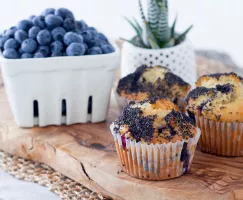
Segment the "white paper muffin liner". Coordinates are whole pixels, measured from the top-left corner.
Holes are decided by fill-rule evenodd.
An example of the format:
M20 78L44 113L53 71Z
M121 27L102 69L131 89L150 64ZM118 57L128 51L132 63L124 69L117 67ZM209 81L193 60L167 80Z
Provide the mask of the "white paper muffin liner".
M120 96L116 93L115 94L116 98L119 109L121 111L132 101L125 98ZM177 98L177 102L175 104L179 107L181 111L185 111L185 98ZM172 101L173 103L173 100Z
M195 137L187 140L178 141L174 143L154 144L150 144L133 141L129 139L122 139L121 135L113 130L115 125L113 123L110 128L115 141L117 153L120 159L121 164L125 172L130 175L137 178L149 180L164 180L173 178L178 177L182 175L187 172L190 168L196 147L201 133L199 129L197 129L197 133ZM183 148L187 142L187 147L183 149Z
M200 149L204 152L205 152L222 156L243 156L243 123L241 122L217 122L212 120L206 119L202 116L195 115L195 117L197 125L201 130L202 135L200 138L199 143Z

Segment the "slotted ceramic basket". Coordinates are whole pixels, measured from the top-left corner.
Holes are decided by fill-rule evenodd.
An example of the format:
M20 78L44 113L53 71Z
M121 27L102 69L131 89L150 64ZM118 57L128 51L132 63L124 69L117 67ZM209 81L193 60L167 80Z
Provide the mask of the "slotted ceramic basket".
M2 74L9 102L17 125L23 127L32 127L36 125L40 126L81 123L91 122L94 123L106 120L106 118L115 69L119 66L119 50L115 43L110 42L115 48L115 52L110 54L68 57L41 58L33 59L19 59L13 60L1 58Z
M121 73L122 77L134 72L141 65L145 64L149 66L153 66L160 65L168 68L175 74L182 78L191 85L194 86L197 78L196 75L196 63L194 49L190 41L186 40L180 44L173 47L166 48L160 49L146 49L137 47L127 42L124 42L122 50L121 65Z

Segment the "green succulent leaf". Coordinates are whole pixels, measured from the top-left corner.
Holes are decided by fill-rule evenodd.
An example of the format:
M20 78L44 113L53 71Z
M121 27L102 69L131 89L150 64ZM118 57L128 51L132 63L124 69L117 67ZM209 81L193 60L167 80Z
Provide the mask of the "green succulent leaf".
M169 26L168 19L168 0L148 0L148 18L146 19L141 0L138 0L138 4L141 18L143 23L141 24L134 18L131 20L125 17L128 23L132 26L136 33L136 36L131 39L132 40L128 40L121 38L121 39L126 41L136 46L144 48L148 48L157 49L169 47L176 45L180 43L185 40L186 36L193 26L188 27L181 35L176 32L177 16L175 18L171 27Z
M159 40L165 42L169 41L170 37L171 37L170 33L170 29L168 25L168 14L166 10L164 9L162 10L161 11L159 17L158 25L158 29L157 33Z
M131 20L126 17L124 17L127 22L133 27L136 32L137 33L141 33L141 30L137 27L138 26L134 24Z
M174 38L175 36L175 30L177 19L177 14L172 25L171 30L171 38Z
M162 0L166 9L168 10L168 0Z
M135 46L142 48L149 48L147 47L146 47L140 39L136 36L134 37L130 40L124 38L120 38L120 39L129 43Z
M138 3L141 17L144 25L145 25L144 27L142 36L144 44L147 46L149 46L149 42L147 38L148 38L147 35L148 35L146 25L146 21L147 21L144 13L141 0L138 0Z
M151 29L154 33L156 33L158 26L158 21L159 17L158 17L160 12L160 8L157 3L156 0L148 0L148 22Z
M175 39L175 45L179 44L180 43L185 40L187 34L193 27L193 25L192 25L189 27L181 34Z
M142 30L142 29L138 24L134 23L126 17L124 17L131 26L132 26L136 33L139 38L143 44L145 46L146 46L143 41Z
M131 41L132 41L135 45L136 46L143 48L149 48L149 46L146 46L141 39L137 36L133 37Z
M142 20L145 20L146 22L146 19L143 9L141 0L138 0L139 7L140 13Z
M148 21L143 22L145 23L145 27L147 31L147 38L151 47L154 49L160 49L159 43L154 35L147 22Z
M133 18L133 19L135 23L135 24L141 33L142 33L143 29L142 31L142 28L136 19L137 18Z
M168 1L166 0L156 0L157 4L160 8L166 8L164 9L168 10Z

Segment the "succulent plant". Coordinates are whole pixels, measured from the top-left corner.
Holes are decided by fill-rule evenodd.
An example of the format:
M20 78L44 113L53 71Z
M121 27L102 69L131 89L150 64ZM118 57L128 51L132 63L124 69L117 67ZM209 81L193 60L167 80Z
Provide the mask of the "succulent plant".
M130 40L128 40L121 38L121 39L126 41L134 45L142 48L157 49L174 46L180 43L185 40L187 34L193 26L188 27L184 32L180 34L176 33L175 28L177 20L177 16L175 19L171 27L169 26L168 19L168 0L148 0L148 17L145 16L141 0L138 0L139 9L142 21L142 25L140 25L136 19L131 20L127 18L125 18L135 31L137 35Z

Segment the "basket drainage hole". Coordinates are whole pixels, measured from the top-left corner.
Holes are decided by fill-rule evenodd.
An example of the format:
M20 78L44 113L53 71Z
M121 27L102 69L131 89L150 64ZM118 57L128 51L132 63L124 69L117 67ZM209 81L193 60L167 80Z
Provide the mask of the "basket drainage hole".
M34 117L39 117L39 112L38 105L38 101L36 100L34 100L33 105L33 113Z
M62 101L62 114L61 112L62 116L66 116L67 111L66 106L66 101L64 98Z
M92 114L92 96L90 96L88 100L88 114Z

